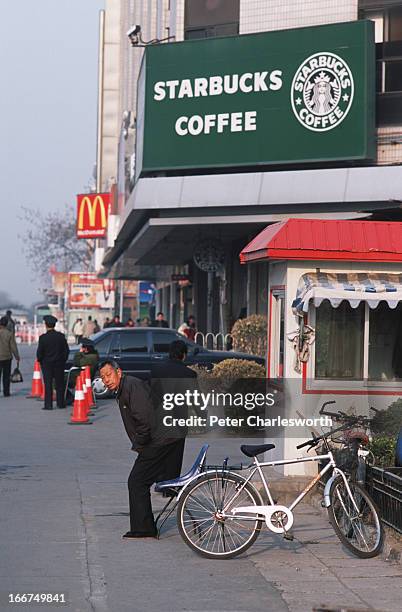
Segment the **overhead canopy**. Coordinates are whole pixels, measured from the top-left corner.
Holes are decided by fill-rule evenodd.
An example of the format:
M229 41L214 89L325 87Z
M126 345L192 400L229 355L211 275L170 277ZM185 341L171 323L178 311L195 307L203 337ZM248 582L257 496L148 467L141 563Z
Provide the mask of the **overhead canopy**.
M343 260L389 262L402 262L402 222L334 220L295 218L290 218L285 221L268 226L249 243L240 254L240 259L242 263L267 259L306 260Z
M327 298L333 307L338 307L343 300L347 300L353 308L357 308L362 301L367 302L370 308L376 308L381 301L386 301L390 308L395 308L402 299L402 274L374 273L330 273L318 272L301 275L295 299L292 304L294 314L307 312L311 300L317 308Z

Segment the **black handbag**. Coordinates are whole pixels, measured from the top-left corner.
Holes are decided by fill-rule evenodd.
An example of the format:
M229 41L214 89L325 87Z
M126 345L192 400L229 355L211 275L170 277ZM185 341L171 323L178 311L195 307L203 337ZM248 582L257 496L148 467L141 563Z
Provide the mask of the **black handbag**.
M19 383L23 382L23 378L21 373L18 367L16 367L13 371L10 377L11 384L12 383Z

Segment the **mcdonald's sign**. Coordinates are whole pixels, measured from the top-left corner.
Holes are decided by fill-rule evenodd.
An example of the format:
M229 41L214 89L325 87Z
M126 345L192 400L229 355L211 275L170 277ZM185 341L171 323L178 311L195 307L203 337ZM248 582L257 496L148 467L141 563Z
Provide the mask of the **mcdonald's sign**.
M77 197L77 238L85 239L94 238L102 238L106 236L107 222L110 206L110 193L93 193L91 194L79 194Z

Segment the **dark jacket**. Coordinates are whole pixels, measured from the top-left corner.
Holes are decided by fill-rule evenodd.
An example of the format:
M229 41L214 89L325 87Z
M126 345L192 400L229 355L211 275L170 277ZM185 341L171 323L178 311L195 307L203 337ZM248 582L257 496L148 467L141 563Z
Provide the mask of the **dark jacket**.
M123 375L116 397L125 429L132 443L132 449L139 451L146 447L151 447L160 446L174 442L178 438L167 438L160 429L156 412L151 396L149 383L131 376Z
M37 352L37 358L40 363L51 363L63 365L67 360L69 353L69 348L65 337L63 333L51 329L39 337L39 340Z
M163 319L164 320L154 320L152 323L152 327L161 328L169 328L169 325L167 321Z
M93 379L95 375L99 361L99 355L97 351L93 352L94 353L89 353L77 352L74 357L73 362L73 366L78 367L84 367L90 365L91 379Z
M197 378L196 372L187 366L182 361L175 359L171 359L169 358L153 365L152 374L153 378L167 378L172 379L193 378Z
M164 397L168 397L172 398L175 395L186 395L187 391L193 392L199 389L197 375L195 371L185 365L181 360L172 359L168 358L153 366L151 385L151 391L154 404L157 408L159 419L163 424L163 416L170 415L174 418L185 419L189 416L189 407L186 403L182 406L176 406L168 411L164 407ZM186 425L176 426L168 428L169 433L177 439L185 437L188 433L188 429ZM206 416L197 406L191 406L193 412L198 416Z

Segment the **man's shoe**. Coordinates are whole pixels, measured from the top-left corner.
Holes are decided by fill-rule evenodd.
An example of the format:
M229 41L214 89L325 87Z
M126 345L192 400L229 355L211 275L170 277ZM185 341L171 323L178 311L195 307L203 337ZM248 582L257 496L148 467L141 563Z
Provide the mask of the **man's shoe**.
M145 533L128 531L121 537L124 539L130 539L151 538L156 538L157 536L156 532L152 533Z
M67 407L65 406L57 406L57 409L64 409Z
M53 408L46 407L42 407L42 410L53 410Z

